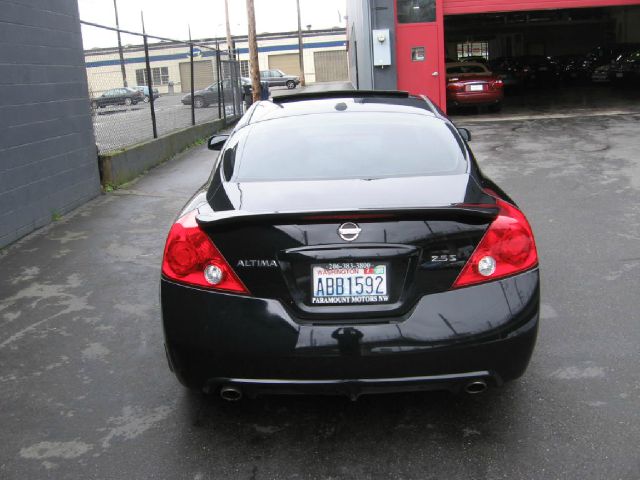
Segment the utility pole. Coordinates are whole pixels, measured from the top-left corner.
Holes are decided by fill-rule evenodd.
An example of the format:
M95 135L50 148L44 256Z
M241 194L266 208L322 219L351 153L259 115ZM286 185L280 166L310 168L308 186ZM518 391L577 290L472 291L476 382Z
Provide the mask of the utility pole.
M250 73L252 85L252 96L254 102L259 101L261 97L261 89L259 72L258 53L256 31L254 0L246 0L248 27L248 45L250 57L249 61L250 65Z
M123 81L123 86L128 88L128 82L127 82L125 65L121 40L121 36L119 28L119 24L117 4L117 0L113 0L114 5L115 19L117 34L118 47L119 55L121 70Z
M228 4L228 0L225 0L225 10L226 32L226 37L227 45L229 52L229 56L231 60L235 59L235 45L231 33L230 26L229 11Z
M303 39L302 34L301 21L300 0L296 0L297 8L298 33L299 58L300 81L301 86L305 86L304 64L303 51Z
M195 116L194 93L194 46L192 42L191 30L189 24L188 29L189 36L190 58L190 83L191 105L191 117L192 125L196 124Z

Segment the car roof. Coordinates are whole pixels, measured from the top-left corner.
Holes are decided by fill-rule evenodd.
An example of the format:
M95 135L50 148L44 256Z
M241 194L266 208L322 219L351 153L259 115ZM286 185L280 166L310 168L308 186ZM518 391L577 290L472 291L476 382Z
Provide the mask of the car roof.
M475 66L479 66L486 69L487 68L485 64L478 62L450 62L446 63L446 68L453 67L459 67L457 66L464 67Z
M448 120L439 113L434 105L425 97L410 96L404 92L364 92L353 91L349 92L325 92L307 95L301 94L276 97L271 101L262 101L256 103L246 121L238 124L239 129L245 125L288 117L316 114L338 114L362 112L418 114Z

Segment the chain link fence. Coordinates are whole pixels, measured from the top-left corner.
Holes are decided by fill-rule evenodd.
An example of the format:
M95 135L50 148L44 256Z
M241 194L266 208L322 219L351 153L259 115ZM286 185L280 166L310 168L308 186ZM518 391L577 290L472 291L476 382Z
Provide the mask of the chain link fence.
M213 44L169 39L136 32L127 31L83 21L83 34L102 39L113 47L84 50L94 130L99 153L112 152L194 125L222 119L228 124L243 114L243 102L239 62ZM118 47L118 35L122 48Z

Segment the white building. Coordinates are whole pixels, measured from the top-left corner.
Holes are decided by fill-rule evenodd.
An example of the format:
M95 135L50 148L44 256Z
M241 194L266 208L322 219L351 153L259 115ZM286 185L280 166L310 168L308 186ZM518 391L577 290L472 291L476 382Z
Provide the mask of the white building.
M345 29L304 31L303 42L305 77L307 83L330 81L344 81L348 79ZM149 44L153 84L162 93L177 93L190 91L190 50L188 44L176 42L162 42ZM297 32L258 35L258 46L260 70L279 69L288 74L299 75L298 46ZM123 86L121 67L117 48L100 48L85 51L85 60L90 91L93 97L106 90ZM217 77L215 70L215 51L195 46L194 51L194 81L196 89L202 88L214 82ZM128 46L122 47L128 86L145 84L145 60L143 45ZM242 76L249 76L249 56L246 37L234 37ZM216 39L194 40L194 43L215 48ZM219 49L226 50L226 44L224 39L219 39Z

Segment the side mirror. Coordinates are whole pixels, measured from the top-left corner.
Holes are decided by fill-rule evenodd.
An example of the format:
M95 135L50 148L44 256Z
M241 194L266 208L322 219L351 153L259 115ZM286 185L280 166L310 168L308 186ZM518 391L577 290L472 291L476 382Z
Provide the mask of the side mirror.
M472 140L472 136L470 131L466 128L461 128L463 127L459 128L458 127L458 131L461 136L466 142L470 142Z
M213 150L220 151L229 137L229 135L214 135L209 139L208 144L208 149Z

